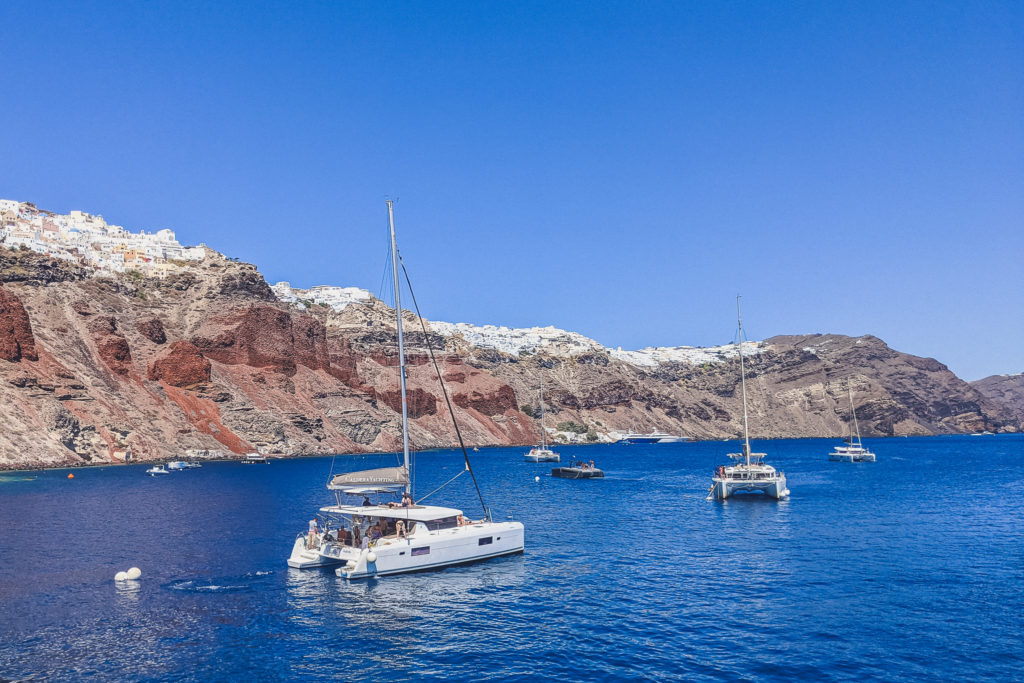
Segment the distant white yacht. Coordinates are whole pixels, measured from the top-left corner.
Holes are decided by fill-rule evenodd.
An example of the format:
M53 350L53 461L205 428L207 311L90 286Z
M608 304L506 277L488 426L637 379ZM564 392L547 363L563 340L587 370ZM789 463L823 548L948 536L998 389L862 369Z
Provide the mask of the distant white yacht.
M541 371L540 390L540 415L539 422L541 430L542 439L540 444L532 448L528 453L524 455L524 460L531 462L560 462L560 455L549 448L546 443L546 430L544 426L543 380L543 371Z
M714 474L708 500L723 500L735 494L757 492L776 499L783 499L789 496L785 474L764 463L765 453L752 453L750 448L745 380L745 369L742 351L743 335L740 311L740 297L737 295L737 312L738 326L737 345L740 362L743 409L744 442L740 453L727 454L736 464L729 466L720 466Z
M848 386L850 405L852 418L851 435L844 445L836 446L829 456L829 461L860 462L876 462L876 455L862 445L852 394L852 388Z
M672 435L655 430L654 432L644 434L631 432L619 439L619 443L641 444L658 443L677 443L691 441L690 437Z

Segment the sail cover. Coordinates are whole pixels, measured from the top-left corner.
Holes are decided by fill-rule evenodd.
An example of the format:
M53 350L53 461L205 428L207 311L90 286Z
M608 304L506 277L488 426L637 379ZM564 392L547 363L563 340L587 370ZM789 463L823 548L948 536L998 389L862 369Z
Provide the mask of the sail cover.
M376 487L403 487L409 484L409 473L405 467L389 467L335 475L329 484L329 488Z

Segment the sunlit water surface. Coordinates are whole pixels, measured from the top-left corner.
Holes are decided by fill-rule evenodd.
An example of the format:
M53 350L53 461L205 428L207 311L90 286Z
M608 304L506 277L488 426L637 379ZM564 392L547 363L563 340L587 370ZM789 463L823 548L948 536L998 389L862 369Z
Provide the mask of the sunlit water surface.
M717 503L704 500L712 472L732 446L722 443L562 448L563 460L577 453L606 469L605 480L571 481L549 478L550 465L522 462L523 449L488 449L474 454L476 473L496 519L515 518L526 523L526 554L458 568L349 583L327 570L290 571L284 563L296 534L305 528L312 511L331 500L325 486L332 458L275 461L265 466L218 463L153 479L139 466L61 471L0 474L0 679L342 680L484 680L537 679L824 680L1021 679L1024 663L1024 437L990 436L867 440L880 459L874 464L829 463L830 440L755 442L788 475L792 498L786 502L740 499ZM418 455L416 488L422 494L459 471L461 454L445 451ZM471 482L465 476L431 501L479 513ZM336 471L391 464L394 458L351 456L334 460ZM134 565L143 570L141 581L114 584L113 575Z

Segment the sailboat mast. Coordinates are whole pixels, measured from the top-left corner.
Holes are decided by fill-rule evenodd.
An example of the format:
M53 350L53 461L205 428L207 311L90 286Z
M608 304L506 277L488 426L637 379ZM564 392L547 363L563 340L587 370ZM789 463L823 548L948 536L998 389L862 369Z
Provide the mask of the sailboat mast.
M852 396L852 387L848 386L849 398L851 407L851 411L853 419L855 432L858 446L862 445L861 444L861 440L859 432L859 426L857 420L855 409Z
M394 287L394 297L396 317L399 359L400 387L402 415L403 451L403 462L406 472L409 473L409 444L408 413L403 328L398 261L398 255L393 215L393 200L387 200L389 229ZM405 488L406 492L411 494L411 477Z
M546 449L546 431L544 427L544 411L543 388L543 368L541 368L540 373L540 425L542 437L542 441L541 445L543 449Z
M742 347L743 337L740 302L741 296L737 295L738 340L737 340L741 369L741 378L743 409L744 439L744 454L746 457L746 465L750 466L750 452L746 390L745 385L745 368Z

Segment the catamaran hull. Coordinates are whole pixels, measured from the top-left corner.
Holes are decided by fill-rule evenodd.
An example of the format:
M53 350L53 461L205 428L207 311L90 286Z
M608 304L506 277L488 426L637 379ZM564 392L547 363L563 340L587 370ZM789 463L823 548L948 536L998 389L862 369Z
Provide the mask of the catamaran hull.
M287 561L288 566L297 569L308 569L320 567L335 566L339 564L343 561L338 557L332 557L326 554L322 554L320 550L327 549L322 546L311 549L307 547L307 539L306 535L300 535L296 540L291 554Z
M336 569L337 576L350 580L428 570L470 563L502 556L524 552L524 525L519 522L490 522L416 534L409 538L378 541L371 549L339 547L338 559L345 563Z
M552 456L541 456L526 454L523 459L528 462L560 462L560 456L556 454Z
M738 494L747 494L758 493L779 500L789 497L785 476L782 476L769 482L733 481L715 478L710 497L720 501Z
M834 452L829 454L830 461L851 462L876 462L876 458L875 454L870 452L858 453L838 453Z

